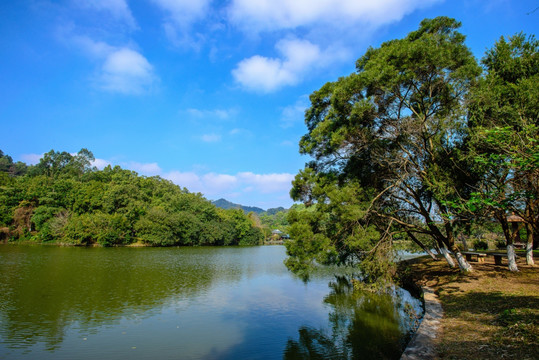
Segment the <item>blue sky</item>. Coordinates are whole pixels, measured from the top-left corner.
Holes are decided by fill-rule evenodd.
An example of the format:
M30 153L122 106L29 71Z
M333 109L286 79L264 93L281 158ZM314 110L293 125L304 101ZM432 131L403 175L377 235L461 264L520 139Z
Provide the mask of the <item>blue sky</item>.
M467 44L479 60L501 35L509 36L519 32L535 35L539 22L539 1L535 0L376 0L236 0L222 1L198 0L2 0L0 6L0 149L17 160L35 163L43 153L51 150L75 152L84 147L92 151L97 159L96 166L119 165L147 176L160 175L191 191L202 192L209 199L225 198L233 202L265 208L292 205L288 195L291 180L308 159L298 154L298 140L306 132L302 113L308 105L308 95L326 83L353 72L355 60L368 48L415 30L422 19L443 15L453 17L462 22L461 32L467 35Z

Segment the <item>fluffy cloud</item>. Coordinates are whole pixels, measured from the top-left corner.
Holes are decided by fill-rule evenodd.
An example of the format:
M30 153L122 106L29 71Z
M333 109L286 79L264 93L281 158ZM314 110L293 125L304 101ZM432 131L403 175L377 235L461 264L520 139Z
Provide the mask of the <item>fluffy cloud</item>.
M201 180L200 176L193 172L186 172L172 171L162 176L165 178L182 187L187 189L192 192L203 192L204 189Z
M247 205L255 205L262 206L263 203L272 206L279 206L275 201L277 198L281 205L291 201L288 195L294 175L287 173L257 174L250 172L241 172L234 175L224 174L208 173L200 175L194 172L185 172L174 171L160 175L180 186L184 187L193 192L202 192L206 197L213 198L221 197L238 199ZM266 198L271 195L271 199L261 202L254 200L255 194L263 194Z
M96 167L101 170L107 166L112 164L108 161L103 159L100 159L96 158L92 163L91 165Z
M405 15L418 8L425 7L440 0L380 0L376 1L364 0L297 0L293 1L285 0L233 0L229 10L229 16L232 22L247 30L254 31L272 31L284 29L294 29L302 27L323 26L341 27L360 22L376 26L399 20Z
M263 193L273 193L277 192L288 191L291 187L291 183L294 178L294 175L287 173L259 174L255 174L251 172L243 172L237 174L238 180L242 183L252 187L257 191Z
M119 48L108 54L103 64L100 79L100 86L107 91L123 93L124 94L140 94L151 89L157 78L154 73L153 67L146 58L136 51L128 48Z
M21 157L22 161L28 164L33 164L31 165L38 164L40 160L43 156L45 154L22 154Z
M97 86L105 91L114 92L125 94L141 94L149 91L160 81L156 75L153 67L145 57L137 51L128 47L116 47L101 41L96 41L86 36L74 35L70 35L70 42L83 50L88 55L101 63L98 73L94 80Z
M141 174L141 175L150 176L161 175L162 171L162 170L156 162L150 163L129 162L127 162L129 163L123 163L122 166Z
M228 8L228 18L230 22L247 33L278 35L284 33L300 35L303 40L280 40L276 45L278 57L270 57L255 55L240 61L232 72L235 81L248 90L266 93L275 91L287 86L295 85L302 81L310 71L323 69L342 61L350 61L353 56L353 48L358 46L362 40L381 26L400 20L407 14L442 0L381 0L377 1L359 0L233 0Z
M268 92L276 91L284 86L297 84L301 79L304 74L320 64L327 62L327 54L323 54L318 46L306 40L290 39L280 40L276 45L276 50L282 56L279 58L269 58L258 55L242 60L232 72L234 79L246 89L255 91Z

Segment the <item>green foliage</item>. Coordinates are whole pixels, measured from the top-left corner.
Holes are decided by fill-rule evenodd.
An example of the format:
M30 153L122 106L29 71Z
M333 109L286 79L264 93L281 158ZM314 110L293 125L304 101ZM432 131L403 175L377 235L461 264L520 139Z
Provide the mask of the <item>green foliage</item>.
M506 218L509 213L516 213L539 232L539 201L539 84L539 41L533 36L527 37L521 33L506 39L502 36L486 54L482 61L487 73L473 90L470 103L470 136L468 156L474 164L476 173L481 174L476 190L462 208L477 215L494 216L501 224L507 243L511 243L515 234L509 228Z
M461 23L446 17L422 20L418 30L401 39L385 42L378 48L370 48L356 63L356 72L325 85L310 96L311 105L304 115L308 131L300 140L300 152L314 158L295 178L291 195L294 200L301 200L308 206L315 205L314 213L300 216L291 213L289 217L294 241L300 241L305 250L296 249L293 241L289 247L290 260L286 263L295 271L313 263L343 263L352 260L362 269L364 280L371 282L388 280L393 270L393 237L401 232L413 232L427 235L455 251L453 228L455 214L444 203L468 195L475 180L469 176L469 165L459 157L465 146L466 130L466 96L481 70L471 52L464 44L464 36L457 31ZM296 227L297 222L309 226Z
M8 154L4 154L2 150L0 150L0 186L2 182L2 175L7 175L11 177L19 176L23 175L27 172L28 168L26 164L21 162L14 163L12 158Z
M159 177L143 177L131 171L109 166L100 172L92 166L93 154L84 148L75 157L66 152L49 151L27 175L14 177L0 171L0 225L14 228L13 236L31 237L39 241L50 241L78 245L98 244L104 246L124 245L139 242L154 246L191 245L259 245L263 239L263 233L252 219L239 210L220 210L199 194L191 193Z
M482 240L478 240L474 242L474 249L477 250L488 250L488 242Z
M381 232L382 223L371 217L368 211L370 193L363 190L356 181L342 184L315 176L309 178L305 175L301 180L302 184L310 187L310 200L316 204L305 209L299 210L293 209L289 212L288 220L291 224L290 229L291 240L285 243L289 257L285 263L289 269L304 276L315 267L321 265L356 265L362 273L362 280L368 283L383 282L388 282L392 274L393 262L392 248L388 246L391 239Z
M289 223L287 218L289 210L283 208L278 209L270 209L273 211L269 211L261 213L259 217L262 225L266 228L269 232L275 229L278 229L282 231L286 234L290 233L289 232Z

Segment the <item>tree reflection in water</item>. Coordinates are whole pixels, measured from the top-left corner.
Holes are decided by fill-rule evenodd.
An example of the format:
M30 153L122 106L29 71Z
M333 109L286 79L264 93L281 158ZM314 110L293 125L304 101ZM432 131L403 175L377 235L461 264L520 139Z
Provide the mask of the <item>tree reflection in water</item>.
M403 289L393 289L390 294L378 294L361 291L355 291L349 277L339 276L329 284L331 291L323 301L331 307L329 318L331 329L316 329L306 326L299 328L299 340L288 339L283 358L287 360L298 359L395 359L399 358L417 323L416 313L421 313L419 300L411 298Z

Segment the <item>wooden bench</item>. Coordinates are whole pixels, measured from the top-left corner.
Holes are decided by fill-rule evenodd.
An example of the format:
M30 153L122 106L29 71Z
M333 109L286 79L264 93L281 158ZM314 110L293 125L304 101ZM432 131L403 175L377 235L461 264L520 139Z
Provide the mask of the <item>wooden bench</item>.
M485 258L486 258L487 254L483 253L473 252L465 252L461 253L464 254L466 258L467 261L473 261L480 262L484 262Z
M507 258L507 253L495 253L491 254L488 254L494 256L495 264L498 265L503 265L502 260L504 257ZM516 254L515 253L515 258L519 257Z

